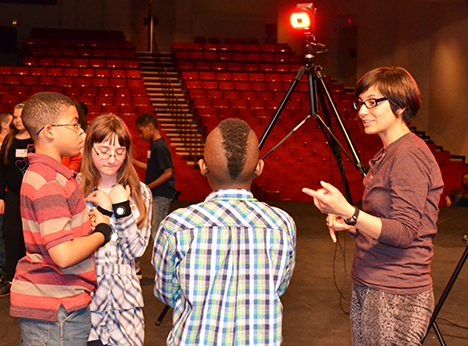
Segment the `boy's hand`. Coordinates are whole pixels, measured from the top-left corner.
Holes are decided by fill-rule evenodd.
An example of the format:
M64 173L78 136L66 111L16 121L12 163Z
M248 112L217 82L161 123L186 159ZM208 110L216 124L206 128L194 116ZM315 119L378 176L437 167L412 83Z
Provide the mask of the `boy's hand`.
M110 199L112 204L122 203L123 202L128 201L131 194L131 189L129 185L126 185L125 188L120 184L118 184L112 188L108 195Z
M90 214L91 228L93 231L97 225L101 223L105 223L109 225L110 223L110 217L102 214L99 211L96 207L92 207Z
M108 195L104 192L100 190L96 190L92 192L85 198L86 202L89 202L106 210L111 211L112 209L112 203Z
M0 215L3 215L4 214L4 210L5 204L3 199L0 199Z

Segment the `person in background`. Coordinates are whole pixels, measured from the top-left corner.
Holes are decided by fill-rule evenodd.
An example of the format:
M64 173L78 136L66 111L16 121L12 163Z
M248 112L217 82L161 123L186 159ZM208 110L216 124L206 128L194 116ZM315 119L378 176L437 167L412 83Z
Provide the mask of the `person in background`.
M436 160L424 141L410 131L409 126L420 107L420 91L413 77L402 67L381 67L368 72L358 81L355 92L355 107L366 134L379 136L384 146L369 163L371 168L364 179L364 191L361 210L349 204L340 191L330 184L322 181L320 190L304 188L304 192L313 197L315 205L322 213L327 213L327 224L332 238L336 243L336 232L347 231L357 237L352 268L352 292L350 314L353 346L367 345L421 345L427 331L434 306L434 300L430 265L433 254L433 239L437 232L438 206L443 187L442 176Z
M462 182L461 186L458 187L450 190L448 196L446 196L446 204L447 206L458 207L468 207L468 172L462 175Z
M0 152L5 137L10 131L10 125L14 115L10 112L0 112ZM3 231L3 214L0 214L0 284L3 279L3 272L6 261L4 252Z
M19 104L14 107L12 123L13 127L4 140L0 154L0 212L3 216L3 236L5 248L5 264L2 281L0 283L0 297L7 296L10 292L11 282L14 276L16 267L18 260L25 255L25 249L22 224L20 210L20 189L22 184L23 176L29 164L27 155L34 151L34 145L28 132L23 124L21 115L25 104Z
M10 126L13 118L13 114L10 112L0 112L0 150L1 148L4 140L7 134L8 135L9 134L11 129Z
M86 116L88 112L86 104L85 103L74 100L75 105L77 109L79 116L79 122L85 134L88 127ZM80 152L79 154L73 157L63 157L62 162L64 165L73 171L77 172L79 169L81 161L82 156Z
M102 191L108 195L113 205L113 212L111 216L112 235L109 243L96 251L96 269L98 288L94 294L91 306L91 315L92 327L87 346L117 345L122 346L142 346L144 342L144 325L142 288L136 275L134 260L143 255L147 247L151 231L151 216L152 198L150 189L140 181L132 163L132 147L128 128L120 118L114 115L101 115L94 120L88 131L85 142L82 163L78 180L81 184L83 195L87 196L97 190Z
M262 173L264 162L259 159L258 138L247 123L239 119L228 119L221 122L207 137L203 157L199 162L201 174L206 176L213 191L204 202L174 211L165 218L161 224L155 238L152 261L155 274L154 293L158 299L174 308L172 329L167 339L167 345L280 345L282 341L282 306L280 297L288 287L295 265L296 227L293 219L284 211L256 200L250 191L253 179Z
M39 92L30 97L24 106L23 121L34 142L36 152L28 154L30 164L25 174L21 191L21 214L24 227L26 254L18 263L15 276L11 287L11 298L10 315L17 318L22 332L20 345L27 346L41 344L53 345L86 346L91 325L89 305L91 301L91 294L97 287L95 268L94 251L108 242L111 234L108 217L100 212L107 214L112 206L107 194L97 191L86 199L97 206L89 213L77 182L72 171L61 164L62 156L77 156L83 145L83 132L78 121L78 114L72 100L64 95L53 92ZM94 222L93 229L90 224L90 215Z
M168 146L158 130L158 123L156 118L153 114L145 113L136 119L136 126L141 138L146 142L151 142L149 151L148 149L147 164L133 158L133 165L146 171L145 184L151 189L153 197L153 212L152 229L151 233L153 240L161 221L168 213L169 208L176 195L174 172L171 154ZM141 268L138 261L137 265L140 269L141 276Z

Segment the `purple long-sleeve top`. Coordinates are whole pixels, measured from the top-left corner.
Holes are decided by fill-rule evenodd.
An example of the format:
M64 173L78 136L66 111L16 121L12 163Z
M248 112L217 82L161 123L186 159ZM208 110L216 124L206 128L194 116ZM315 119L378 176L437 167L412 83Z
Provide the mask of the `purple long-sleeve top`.
M438 207L440 196L443 190L443 181L437 162L424 141L412 133L408 133L378 152L370 162L370 170L364 180L363 211L382 219L382 228L380 236L375 240L363 234L357 239L352 271L352 280L357 284L394 294L415 294L427 291L432 288L432 279L430 275L430 264L433 254L432 240L437 232Z

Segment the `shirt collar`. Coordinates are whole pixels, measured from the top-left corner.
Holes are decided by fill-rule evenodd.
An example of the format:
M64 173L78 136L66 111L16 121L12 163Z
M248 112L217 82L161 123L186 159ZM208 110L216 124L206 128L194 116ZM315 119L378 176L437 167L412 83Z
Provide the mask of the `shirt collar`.
M256 200L251 192L251 191L244 189L222 189L211 192L204 201L219 200L249 200L254 201Z
M41 163L49 166L61 174L66 178L69 179L73 177L74 177L75 173L67 167L62 164L51 157L47 155L34 153L29 153L28 155L28 159L30 164L37 163Z

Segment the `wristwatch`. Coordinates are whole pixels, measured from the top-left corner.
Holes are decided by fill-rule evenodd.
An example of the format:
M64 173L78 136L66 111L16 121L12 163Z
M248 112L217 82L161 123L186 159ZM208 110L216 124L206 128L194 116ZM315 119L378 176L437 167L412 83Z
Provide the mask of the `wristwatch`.
M352 226L356 225L357 219L360 211L357 207L353 207L355 208L354 214L349 218L348 219L344 219L344 221L347 225L351 225Z

